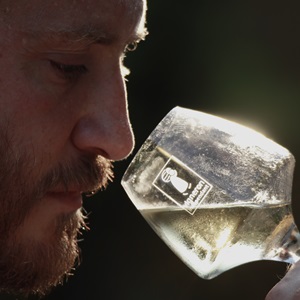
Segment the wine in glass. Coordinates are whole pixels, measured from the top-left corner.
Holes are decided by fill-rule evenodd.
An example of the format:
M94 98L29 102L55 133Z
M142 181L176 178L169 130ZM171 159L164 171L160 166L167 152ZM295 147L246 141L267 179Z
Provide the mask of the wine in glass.
M205 279L211 279L229 269L248 262L259 260L273 260L293 263L297 261L300 255L299 234L292 215L291 204L291 194L294 165L294 157L288 150L257 132L234 122L215 116L197 111L178 107L170 111L149 136L130 164L122 179L122 185L135 206L158 235L196 274Z

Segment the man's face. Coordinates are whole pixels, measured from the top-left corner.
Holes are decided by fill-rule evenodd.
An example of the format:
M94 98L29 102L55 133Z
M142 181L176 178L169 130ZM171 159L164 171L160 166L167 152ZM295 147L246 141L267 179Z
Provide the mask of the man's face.
M60 283L73 266L78 255L76 238L79 228L85 227L81 209L81 193L97 191L106 185L112 176L110 165L112 161L127 157L133 146L133 137L128 117L122 60L126 46L140 38L144 34L144 0L74 0L52 1L26 0L1 5L0 48L0 187L1 194L0 207L0 285L3 290L13 290L25 293L45 293L49 287Z

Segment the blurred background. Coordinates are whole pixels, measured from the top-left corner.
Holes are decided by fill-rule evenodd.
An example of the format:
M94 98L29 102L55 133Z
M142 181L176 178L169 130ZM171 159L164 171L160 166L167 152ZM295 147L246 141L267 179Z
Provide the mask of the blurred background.
M280 1L252 0L205 1L201 0L164 0L160 1L149 1L148 18L149 35L134 53L129 53L125 62L132 72L129 78L128 87L130 113L136 137L136 151L159 121L175 106L182 106L221 116L242 123L260 131L288 149L295 155L296 159L300 159L299 115L300 77L300 2L295 0ZM115 182L95 197L85 201L85 209L90 212L89 223L91 230L84 235L84 241L80 242L82 253L82 264L64 286L56 288L45 300L73 299L102 300L159 300L230 299L261 300L286 272L286 264L267 261L250 263L231 270L210 281L199 278L175 256L144 221L129 199L120 185L121 178L132 157L115 165ZM296 222L300 225L300 170L296 164L293 192L293 206ZM2 295L0 299L17 299Z

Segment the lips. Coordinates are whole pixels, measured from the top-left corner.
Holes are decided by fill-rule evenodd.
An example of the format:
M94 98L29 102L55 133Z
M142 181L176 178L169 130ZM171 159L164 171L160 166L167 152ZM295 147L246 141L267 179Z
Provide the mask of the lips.
M46 198L50 198L61 205L67 210L69 211L73 211L78 209L81 208L82 204L82 199L81 192L77 191L51 191L46 194Z

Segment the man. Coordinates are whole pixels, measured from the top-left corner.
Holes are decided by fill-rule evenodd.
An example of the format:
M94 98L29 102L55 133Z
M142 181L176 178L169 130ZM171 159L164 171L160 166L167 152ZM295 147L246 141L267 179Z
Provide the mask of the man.
M13 0L0 0L0 63L1 67L0 84L0 188L1 192L0 211L0 283L2 291L45 294L51 287L62 282L71 270L78 256L76 237L79 230L86 227L81 209L82 202L81 193L93 193L105 186L112 177L111 161L126 158L133 146L133 136L128 118L124 80L126 69L121 65L126 47L144 38L145 32L144 24L145 20L146 0ZM299 268L295 267L278 286L273 289L268 299L297 299L297 273Z
M2 291L45 294L49 288L58 284L70 273L78 256L76 237L79 229L85 228L84 217L81 210L81 193L93 193L105 186L112 177L111 162L125 158L133 149L133 135L128 117L124 79L126 72L122 62L126 48L145 37L145 20L146 0L64 0L60 1L46 0L0 0L0 63L1 67L0 84L0 171L0 188L1 192L0 211L0 283Z

